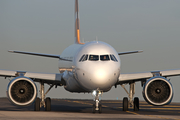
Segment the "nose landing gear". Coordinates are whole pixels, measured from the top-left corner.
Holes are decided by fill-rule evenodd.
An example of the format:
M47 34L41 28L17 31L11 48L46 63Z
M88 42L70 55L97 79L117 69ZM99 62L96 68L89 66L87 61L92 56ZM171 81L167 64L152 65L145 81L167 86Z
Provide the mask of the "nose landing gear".
M95 89L92 93L92 95L96 96L95 97L94 101L93 108L92 112L95 113L97 112L102 113L102 105L101 105L99 97L102 93L98 88L96 91Z

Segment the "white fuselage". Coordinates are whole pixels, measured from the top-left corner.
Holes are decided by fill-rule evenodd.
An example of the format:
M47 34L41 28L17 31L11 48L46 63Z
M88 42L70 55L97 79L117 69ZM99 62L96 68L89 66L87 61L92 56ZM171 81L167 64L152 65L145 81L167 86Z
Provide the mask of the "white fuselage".
M110 90L113 85L118 81L118 78L120 74L120 59L117 52L116 51L113 47L106 43L105 42L93 41L94 42L89 42L83 45L78 44L74 44L70 46L63 51L60 57L71 60L73 62L60 60L59 63L59 69L61 73L64 72L63 78L66 82L65 89L71 92L90 92L94 90L98 89L104 92L106 92Z

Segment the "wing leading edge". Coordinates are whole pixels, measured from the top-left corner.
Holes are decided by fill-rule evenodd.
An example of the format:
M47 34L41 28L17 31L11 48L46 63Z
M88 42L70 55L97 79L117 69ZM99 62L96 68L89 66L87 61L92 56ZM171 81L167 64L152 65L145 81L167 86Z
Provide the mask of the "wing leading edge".
M118 84L128 83L132 81L140 81L145 80L154 76L154 73L159 72L161 76L165 77L178 76L180 75L180 69L175 69L177 70L167 70L159 71L155 71L140 73L136 73L124 74L120 74L118 82Z
M30 52L16 51L10 50L7 52L16 53L24 54L31 55L40 56L44 57L57 58L61 60L68 61L73 61L71 60L65 59L60 57L60 55L49 54L37 53Z
M30 72L20 71L4 70L0 70L0 76L5 77L16 77L20 75L18 74L23 74L23 76L30 78L34 81L38 82L40 81L44 81L44 83L53 84L55 83L60 84L64 84L64 82L62 78L63 74L64 73L42 73Z
M144 51L140 50L138 51L134 51L122 52L118 53L118 55L123 55L127 54L140 53Z

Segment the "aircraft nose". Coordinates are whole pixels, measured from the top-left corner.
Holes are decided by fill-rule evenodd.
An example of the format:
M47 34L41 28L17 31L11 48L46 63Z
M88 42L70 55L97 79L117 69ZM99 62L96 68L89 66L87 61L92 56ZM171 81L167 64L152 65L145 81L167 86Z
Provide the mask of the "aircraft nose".
M96 89L98 88L102 90L103 89L108 89L117 82L117 78L119 77L119 66L113 62L98 62L91 64L89 61L89 64L86 64L86 67L77 68L76 71L77 75L76 76L78 77L76 77L81 85L84 86L85 89L91 90ZM87 69L84 69L85 68Z
M97 69L91 72L90 79L91 79L93 83L98 84L102 84L106 83L110 80L110 76L108 75L109 73L109 71L105 69L100 68L98 69Z
M94 87L102 86L103 87L107 87L112 85L113 84L114 84L115 79L118 75L117 72L116 67L112 67L112 65L105 64L103 65L97 66L99 65L93 67L92 65L89 75L89 78L92 84L93 86L94 84Z

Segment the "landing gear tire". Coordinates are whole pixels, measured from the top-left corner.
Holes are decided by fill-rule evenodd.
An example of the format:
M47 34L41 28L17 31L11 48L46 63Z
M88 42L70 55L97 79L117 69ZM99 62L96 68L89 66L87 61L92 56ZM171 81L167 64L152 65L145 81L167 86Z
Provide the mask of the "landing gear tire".
M140 98L136 97L134 99L134 111L139 111L139 99Z
M40 111L40 98L36 98L34 106L34 111Z
M123 99L123 111L128 111L128 99L129 98L125 97Z
M93 107L92 112L95 113L96 113L96 111L100 113L102 113L102 105L100 103L98 106L98 110L96 110L96 105L94 103L93 105L92 109Z
M95 113L96 112L95 108L96 110L96 107L94 103L93 105L92 109L93 108L92 112Z
M51 111L51 99L48 97L47 96L45 103L45 110L47 111Z
M99 104L99 113L102 113L102 106L103 105Z

